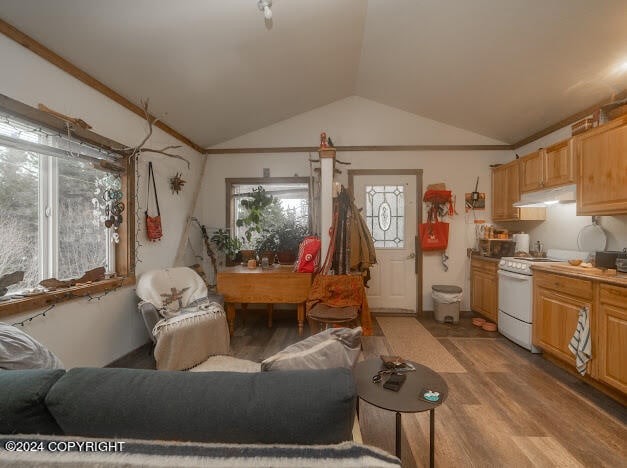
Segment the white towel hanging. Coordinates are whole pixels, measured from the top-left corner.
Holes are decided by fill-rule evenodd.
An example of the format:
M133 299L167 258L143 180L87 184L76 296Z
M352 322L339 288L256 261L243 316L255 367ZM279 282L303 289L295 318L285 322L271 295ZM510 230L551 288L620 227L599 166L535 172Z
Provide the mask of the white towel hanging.
M583 306L580 310L576 329L573 336L570 341L569 346L569 350L576 356L576 366L577 370L581 375L585 375L587 368L587 364L591 357L591 343L589 319L589 311L587 306Z

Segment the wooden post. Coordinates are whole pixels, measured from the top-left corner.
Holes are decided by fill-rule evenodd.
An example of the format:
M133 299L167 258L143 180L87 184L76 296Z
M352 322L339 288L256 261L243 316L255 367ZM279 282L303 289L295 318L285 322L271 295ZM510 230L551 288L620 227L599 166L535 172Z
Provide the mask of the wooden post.
M321 147L318 151L320 159L321 169L320 211L321 245L321 259L325 259L330 245L329 229L332 223L333 197L333 188L334 166L336 152L335 148L329 147Z

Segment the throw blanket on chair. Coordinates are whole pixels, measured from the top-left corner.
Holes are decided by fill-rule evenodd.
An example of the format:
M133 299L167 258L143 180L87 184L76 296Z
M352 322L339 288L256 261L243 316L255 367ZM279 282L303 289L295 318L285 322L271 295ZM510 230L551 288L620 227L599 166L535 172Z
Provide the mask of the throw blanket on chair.
M156 339L154 354L158 370L186 370L203 362L210 356L216 354L229 354L230 337L228 327L223 308L218 303L210 301L206 298L202 298L181 309L179 314L172 318L160 320L153 329L153 334Z
M307 311L317 304L322 303L328 306L337 307L355 306L360 308L360 319L364 336L372 336L372 323L362 276L360 275L330 275L320 274L315 277L307 299L306 306Z

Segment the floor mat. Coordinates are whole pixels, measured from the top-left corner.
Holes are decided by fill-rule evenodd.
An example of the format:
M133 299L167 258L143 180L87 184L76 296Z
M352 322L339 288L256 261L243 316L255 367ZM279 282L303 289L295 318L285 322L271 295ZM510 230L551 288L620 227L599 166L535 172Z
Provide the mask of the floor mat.
M413 317L375 317L394 353L404 358L426 366L437 372L450 373L465 373L466 371L454 357Z

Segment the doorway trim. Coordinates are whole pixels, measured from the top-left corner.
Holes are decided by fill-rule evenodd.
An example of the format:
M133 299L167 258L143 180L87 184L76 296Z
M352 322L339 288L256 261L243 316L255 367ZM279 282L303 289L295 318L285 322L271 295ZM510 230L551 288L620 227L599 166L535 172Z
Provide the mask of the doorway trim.
M419 238L419 226L422 222L422 183L423 169L350 169L347 171L348 179L348 188L354 200L354 176L369 175L416 175L416 235L414 239L415 259L416 287L416 316L422 315L422 295L423 273L423 259L421 245Z

